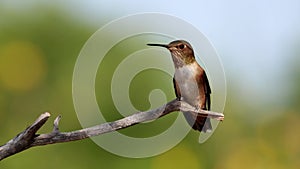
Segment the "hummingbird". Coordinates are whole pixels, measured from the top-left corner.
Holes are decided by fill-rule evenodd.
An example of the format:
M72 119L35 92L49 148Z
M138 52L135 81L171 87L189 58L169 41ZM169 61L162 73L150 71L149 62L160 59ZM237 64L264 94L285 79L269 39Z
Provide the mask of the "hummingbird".
M187 41L183 40L176 40L166 44L146 44L152 46L157 46L166 48L170 51L175 68L175 71L173 79L173 83L175 91L176 99L184 101L193 106L197 109L210 110L211 99L210 98L211 91L208 79L204 69L198 64L195 58L193 49L191 45ZM195 130L205 132L209 132L213 129L209 118L202 115L198 115L194 113L188 112L183 112L185 118L190 126Z

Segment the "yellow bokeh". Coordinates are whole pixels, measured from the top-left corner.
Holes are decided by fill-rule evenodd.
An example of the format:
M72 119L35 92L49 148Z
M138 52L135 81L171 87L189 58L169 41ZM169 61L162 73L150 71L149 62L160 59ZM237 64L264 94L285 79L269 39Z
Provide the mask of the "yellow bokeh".
M300 128L300 122L299 124L300 118L298 114L299 113L286 113L285 119L284 119L286 123L284 127L284 133L282 133L284 137L283 138L283 144L287 154L291 156L291 157L296 156L300 157L300 143L299 145L300 139L300 135L298 131L296 130Z
M216 166L216 169L222 168L223 169L263 169L269 168L276 169L283 169L284 167L281 162L280 159L279 155L271 144L261 139L252 139L248 138L250 139L244 139L233 142L230 149L230 152L228 152L228 155L223 157L223 161Z
M201 164L201 159L199 155L195 154L192 150L187 147L183 146L178 146L180 147L176 147L169 151L161 155L156 157L153 162L153 169L181 169L185 168L192 169L201 169L200 162Z
M12 91L27 91L32 89L37 86L41 82L45 75L46 69L46 65L44 56L41 51L39 47L30 42L24 41L14 41L3 45L0 49L0 85L6 89Z

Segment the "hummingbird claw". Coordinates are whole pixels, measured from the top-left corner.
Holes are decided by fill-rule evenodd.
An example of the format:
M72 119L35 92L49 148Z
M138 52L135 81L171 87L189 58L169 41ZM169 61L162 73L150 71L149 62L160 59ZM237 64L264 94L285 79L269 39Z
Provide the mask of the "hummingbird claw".
M222 122L224 119L224 117L218 117L217 120Z
M200 109L200 107L196 105L197 106L193 106L195 107L195 111L199 111Z

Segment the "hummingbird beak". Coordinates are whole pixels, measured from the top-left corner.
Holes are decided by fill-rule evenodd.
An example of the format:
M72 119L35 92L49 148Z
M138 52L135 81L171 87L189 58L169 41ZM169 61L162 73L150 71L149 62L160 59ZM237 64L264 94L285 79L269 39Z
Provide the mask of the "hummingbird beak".
M167 48L169 48L169 46L165 44L146 44L149 46L157 46Z

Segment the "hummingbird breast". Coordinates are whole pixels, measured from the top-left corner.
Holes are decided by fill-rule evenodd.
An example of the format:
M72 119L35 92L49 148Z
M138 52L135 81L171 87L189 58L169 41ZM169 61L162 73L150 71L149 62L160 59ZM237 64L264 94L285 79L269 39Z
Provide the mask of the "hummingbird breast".
M202 71L203 73L203 69L195 62L196 63L189 64L175 69L175 73L174 77L177 84L179 88L181 96L181 99L194 106L202 108L201 107L201 97L204 90L203 85L199 84L198 78L201 74Z

